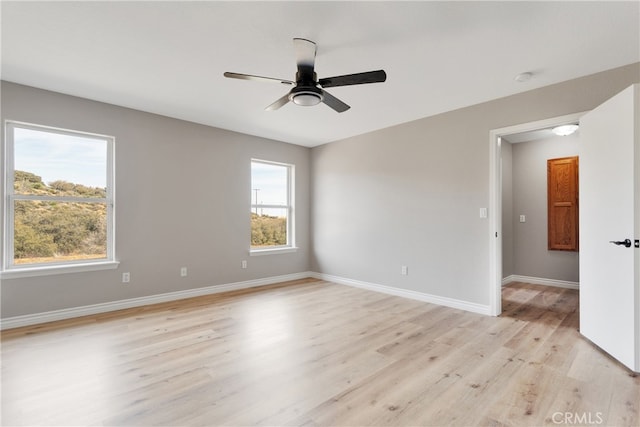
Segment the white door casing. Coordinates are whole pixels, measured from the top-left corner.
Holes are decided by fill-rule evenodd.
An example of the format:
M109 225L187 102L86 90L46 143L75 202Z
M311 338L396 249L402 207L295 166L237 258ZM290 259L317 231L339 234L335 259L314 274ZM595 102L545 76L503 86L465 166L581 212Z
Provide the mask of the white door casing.
M587 112L579 112L563 116L496 129L490 131L490 187L489 216L490 226L489 245L490 255L489 259L490 265L489 271L490 295L490 314L494 316L500 315L502 311L501 302L502 280L502 220L501 216L502 206L501 194L502 190L501 137L508 135L524 132L534 131L577 122Z

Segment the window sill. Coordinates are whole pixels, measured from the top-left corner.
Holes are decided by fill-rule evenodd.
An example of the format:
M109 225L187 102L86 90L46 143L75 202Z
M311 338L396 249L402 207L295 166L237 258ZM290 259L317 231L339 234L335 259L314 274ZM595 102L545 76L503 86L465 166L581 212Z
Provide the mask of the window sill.
M28 277L43 276L72 273L94 271L114 269L118 268L119 262L117 261L101 261L97 262L92 262L67 265L53 265L37 267L33 267L17 268L0 272L0 279L14 279Z
M249 255L252 256L273 255L276 254L291 253L299 251L297 247L279 247L281 248L258 249L251 249Z

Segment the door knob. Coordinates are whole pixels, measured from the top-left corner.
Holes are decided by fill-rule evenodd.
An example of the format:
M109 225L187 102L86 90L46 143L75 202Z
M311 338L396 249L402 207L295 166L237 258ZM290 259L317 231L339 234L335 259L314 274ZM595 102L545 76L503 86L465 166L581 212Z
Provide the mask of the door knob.
M609 242L619 246L624 246L628 248L631 247L632 243L630 239L626 239L622 241L611 241Z

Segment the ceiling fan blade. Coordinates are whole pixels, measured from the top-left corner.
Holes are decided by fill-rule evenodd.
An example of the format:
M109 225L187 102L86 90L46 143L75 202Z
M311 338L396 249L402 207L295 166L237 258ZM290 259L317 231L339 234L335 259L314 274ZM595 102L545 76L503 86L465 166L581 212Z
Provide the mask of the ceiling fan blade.
M362 84L382 82L386 81L386 74L384 70L373 71L353 74L332 77L319 79L318 83L324 88L341 86Z
M346 111L350 108L350 106L323 90L322 92L323 98L323 102L334 110L339 113Z
M224 72L224 76L228 78L232 78L246 80L273 82L281 83L282 84L292 85L295 83L292 81L286 80L268 77L264 77L260 76L244 74L231 72Z
M312 41L301 38L294 38L293 40L298 72L302 75L313 75L316 55L316 44Z
M265 110L269 111L273 111L278 109L280 108L289 102L289 95L287 92L287 94L280 98L270 105L265 108Z

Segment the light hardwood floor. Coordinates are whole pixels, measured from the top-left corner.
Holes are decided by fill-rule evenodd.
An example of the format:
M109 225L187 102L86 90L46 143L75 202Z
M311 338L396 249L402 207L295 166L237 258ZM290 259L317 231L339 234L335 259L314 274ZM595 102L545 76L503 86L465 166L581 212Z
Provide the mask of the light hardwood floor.
M6 331L2 332L2 425L279 425L330 426L487 425L586 425L639 426L640 379L578 335L577 291L515 283L503 289L503 316L495 318L311 279L255 289L227 293Z

